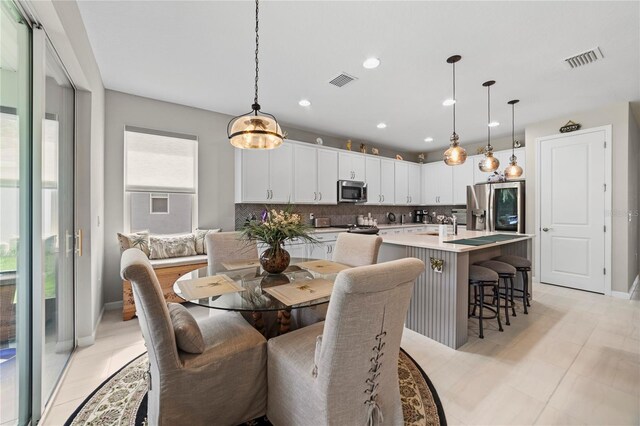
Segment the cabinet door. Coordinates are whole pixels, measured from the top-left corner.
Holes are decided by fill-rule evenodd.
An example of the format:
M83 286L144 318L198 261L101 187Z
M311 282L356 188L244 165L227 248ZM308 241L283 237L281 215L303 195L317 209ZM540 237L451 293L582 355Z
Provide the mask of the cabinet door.
M272 195L269 201L273 203L286 203L290 201L292 192L293 164L293 150L291 144L284 143L278 148L269 151L269 188Z
M370 157L366 157L365 162L365 181L367 184L368 200L366 204L375 205L382 203L381 190L380 166L381 167L380 159Z
M338 170L338 153L334 151L323 149L317 149L317 179L318 201L321 204L337 204L337 192Z
M301 258L305 258L307 252L306 248L306 244L296 243L298 244L285 244L285 248L289 253L291 257Z
M242 178L241 184L242 198L242 202L253 202L262 203L269 202L270 195L269 190L269 164L270 152L259 150L241 150L241 156Z
M360 181L364 182L366 178L366 172L365 161L366 157L364 155L354 154L352 160L352 169L354 173L354 177L353 180Z
M436 168L437 173L438 177L438 204L450 205L453 204L453 169L461 166L449 166L442 162L438 162Z
M329 245L332 243L319 243L317 244L306 244L306 257L310 259L323 259L330 260L329 249Z
M409 204L414 205L421 205L421 166L418 164L408 163L408 188Z
M382 201L381 204L384 205L394 205L395 176L394 178L395 172L394 161L390 160L382 160L381 158L380 163L381 164L380 171L380 177L381 185L380 183Z
M467 186L474 184L474 170L473 172L474 163L468 159L464 164L451 167L453 170L453 205L466 205L467 201L466 199L467 193Z
M348 153L344 152L340 152L338 161L339 165L339 180L354 180L354 175L352 166L352 162L353 154Z
M438 197L438 169L437 171L438 163L428 163L423 165L422 166L422 204L428 206L437 205Z
M294 145L293 150L294 151L293 158L294 175L293 186L293 201L297 203L315 203L319 200L317 185L317 178L318 174L317 165L317 149L311 146Z
M408 164L403 162L398 161L394 163L395 169L395 192L394 197L396 205L405 205L409 204L408 191Z

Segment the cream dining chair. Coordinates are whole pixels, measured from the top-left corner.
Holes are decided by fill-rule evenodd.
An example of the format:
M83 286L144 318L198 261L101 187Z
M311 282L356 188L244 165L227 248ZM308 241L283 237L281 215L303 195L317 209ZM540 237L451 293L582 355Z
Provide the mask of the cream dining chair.
M342 271L336 279L326 321L268 340L268 398L267 417L276 426L315 424L330 425L403 425L403 416L399 389L397 364L405 318L416 279L426 266L419 259L407 258L375 265L358 267Z
M242 240L240 232L217 232L213 233L208 233L205 238L207 253L208 264L213 265L214 263L229 262L238 262L258 259L258 254L257 243L254 241L248 241Z
M168 307L154 271L144 253L137 249L128 249L121 255L121 277L131 282L139 320L149 357L148 400L148 425L204 425L208 424L236 425L264 415L266 406L266 339L236 313L228 312L196 322L183 305L173 304Z

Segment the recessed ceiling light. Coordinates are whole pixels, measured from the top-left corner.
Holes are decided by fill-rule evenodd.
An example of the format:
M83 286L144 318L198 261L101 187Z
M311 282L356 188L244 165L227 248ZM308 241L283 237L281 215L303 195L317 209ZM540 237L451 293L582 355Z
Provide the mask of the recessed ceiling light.
M380 64L380 59L373 57L369 58L367 58L363 63L363 67L367 69L373 69L377 68Z
M383 129L387 127L387 125L385 123L381 122L382 123L378 123L377 126L378 129Z
M448 99L444 101L443 101L442 105L445 106L450 106L456 103L457 102L453 99Z
M488 124L488 127L496 127L500 125L500 123L496 121L493 121Z
M434 138L433 140L433 137L428 137L423 140L426 142L433 142Z
M310 101L306 99L303 99L298 102L298 103L300 106L307 107L311 105L311 103Z

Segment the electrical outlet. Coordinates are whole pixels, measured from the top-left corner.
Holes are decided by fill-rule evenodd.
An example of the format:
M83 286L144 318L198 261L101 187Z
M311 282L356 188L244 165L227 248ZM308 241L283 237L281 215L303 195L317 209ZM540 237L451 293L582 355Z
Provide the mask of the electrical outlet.
M312 220L314 220L315 216L314 213L310 213L309 215L309 219Z

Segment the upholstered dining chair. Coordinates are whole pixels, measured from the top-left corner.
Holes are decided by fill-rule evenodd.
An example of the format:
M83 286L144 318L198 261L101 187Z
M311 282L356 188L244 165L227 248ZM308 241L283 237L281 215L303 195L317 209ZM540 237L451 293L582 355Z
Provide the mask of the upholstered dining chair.
M380 236L359 234L343 232L338 235L332 259L335 262L350 266L360 266L376 264L377 262L379 250L383 240Z
M167 305L156 276L146 256L139 249L128 249L121 255L121 277L131 282L141 327L149 357L148 398L148 425L174 425L178 424L201 425L209 424L236 425L263 415L266 407L266 340L262 335L245 322L239 314L229 312L196 322L186 308L179 304Z
M367 235L343 232L338 235L332 259L335 262L354 267L376 264L380 247L383 241L380 236L372 235ZM322 321L326 318L328 306L327 304L317 306L298 310L295 314L295 320L299 327L302 327Z
M205 241L207 252L207 257L209 265L222 262L238 262L258 259L258 254L257 243L254 241L247 241L241 240L239 232L215 232L206 234Z
M311 424L336 425L355 425L404 424L398 380L397 363L404 323L415 280L425 267L423 262L413 257L375 265L358 267L342 271L336 278L326 321L268 340L268 398L267 417L276 426Z

